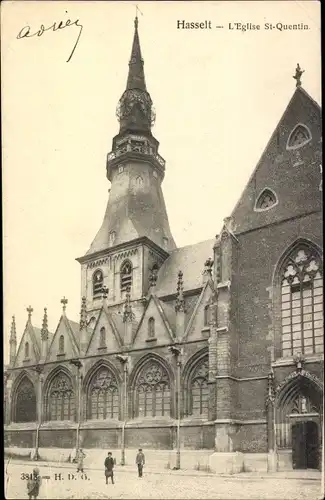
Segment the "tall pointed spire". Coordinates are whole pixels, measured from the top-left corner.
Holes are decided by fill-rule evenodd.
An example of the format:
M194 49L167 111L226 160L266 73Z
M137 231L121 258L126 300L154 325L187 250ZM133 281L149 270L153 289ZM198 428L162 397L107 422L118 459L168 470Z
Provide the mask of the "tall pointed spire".
M129 62L129 72L128 76L126 90L136 89L146 91L146 87L144 71L144 62L142 58L141 53L140 43L138 31L138 17L135 17L134 24L134 33L133 42L130 61Z
M9 339L10 344L12 343L16 343L17 339L16 334L16 329L15 316L12 316L12 320L10 334L10 341Z
M42 326L41 332L41 336L42 340L48 340L48 323L47 308L44 308L44 314Z

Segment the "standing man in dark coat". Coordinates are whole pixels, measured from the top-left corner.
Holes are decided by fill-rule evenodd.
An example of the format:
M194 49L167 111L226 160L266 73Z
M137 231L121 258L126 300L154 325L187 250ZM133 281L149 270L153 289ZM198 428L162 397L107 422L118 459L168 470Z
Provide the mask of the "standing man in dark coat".
M113 471L115 463L115 461L112 456L112 452L108 452L108 456L106 458L104 463L105 469L106 484L108 484L108 479L110 476L111 480L111 483L114 484L114 478Z
M34 468L32 473L29 478L27 482L27 488L28 496L30 500L35 499L38 497L41 483L41 479L38 468Z
M136 457L136 462L138 469L138 477L143 477L143 467L145 463L145 458L144 453L143 453L141 448L140 448Z

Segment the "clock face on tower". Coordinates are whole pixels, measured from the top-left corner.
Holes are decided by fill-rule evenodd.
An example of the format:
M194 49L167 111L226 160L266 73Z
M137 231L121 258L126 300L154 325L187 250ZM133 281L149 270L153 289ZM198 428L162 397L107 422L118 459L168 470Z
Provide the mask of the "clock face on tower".
M152 108L152 102L150 96L147 92L136 89L132 89L125 91L118 104L116 113L119 120L123 120L131 115L133 107L137 104L139 105L143 113L152 126L154 121L154 112Z

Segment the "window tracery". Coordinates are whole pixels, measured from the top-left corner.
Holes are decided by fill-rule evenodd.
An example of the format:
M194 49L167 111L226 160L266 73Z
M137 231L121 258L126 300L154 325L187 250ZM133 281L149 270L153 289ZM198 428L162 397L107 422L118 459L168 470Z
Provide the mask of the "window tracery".
M18 423L27 422L33 422L37 420L36 403L36 395L34 387L31 381L26 377L24 377L19 384L16 393L16 399L14 421Z
M309 142L311 142L310 141L312 137L310 131L306 126L302 124L297 124L294 128L290 134L288 140L287 144L287 148L288 150L293 149L297 149L303 146Z
M202 417L207 417L208 415L209 392L208 381L208 373L209 367L208 358L204 358L204 360L199 363L194 370L193 374L190 381L190 395L191 393L190 403L189 414Z
M65 373L59 373L54 379L51 384L48 393L48 410L49 420L54 421L61 421L74 420L75 416L75 395L71 381Z
M116 379L112 372L107 367L103 367L96 372L90 384L89 394L90 396L89 401L90 401L89 405L88 416L89 419L119 419L119 392Z
M310 248L306 246L301 246L292 253L286 260L282 267L281 278L281 302L282 334L281 338L282 344L282 356L290 356L300 353L311 354L323 351L323 282L321 262L320 257Z
M170 404L171 394L169 377L165 369L156 361L152 361L146 363L142 369L137 380L136 387L136 406L135 410L136 416L140 416L144 417L151 416L170 416Z
M258 197L256 201L255 207L255 211L264 211L268 210L277 204L278 202L276 195L273 191L267 188L262 191L262 192Z

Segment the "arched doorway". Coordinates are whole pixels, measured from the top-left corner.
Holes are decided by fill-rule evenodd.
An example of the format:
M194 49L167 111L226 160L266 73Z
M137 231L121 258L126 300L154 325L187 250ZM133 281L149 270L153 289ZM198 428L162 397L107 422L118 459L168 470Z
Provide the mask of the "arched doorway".
M294 469L318 469L320 465L320 455L319 451L320 443L318 427L317 422L310 420L293 423L291 431L292 433L292 465Z
M321 465L322 417L322 391L313 380L298 373L282 387L277 396L276 401L276 438L278 451L291 453L293 469L318 469Z

